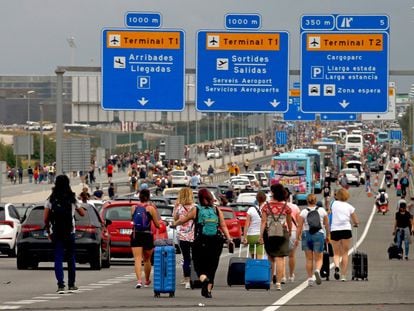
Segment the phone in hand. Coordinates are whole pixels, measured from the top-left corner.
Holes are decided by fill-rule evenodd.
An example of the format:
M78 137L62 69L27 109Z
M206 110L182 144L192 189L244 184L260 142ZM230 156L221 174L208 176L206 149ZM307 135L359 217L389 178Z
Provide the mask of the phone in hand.
M228 252L230 253L234 253L234 243L231 241L229 241L228 246Z

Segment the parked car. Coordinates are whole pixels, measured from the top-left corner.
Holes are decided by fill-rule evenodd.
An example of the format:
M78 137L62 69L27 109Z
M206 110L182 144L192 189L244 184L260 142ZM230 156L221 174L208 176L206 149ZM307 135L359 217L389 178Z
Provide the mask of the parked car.
M131 207L139 202L138 199L132 199L128 200L116 200L106 201L102 207L101 212L101 218L111 220L111 223L108 228L110 234L111 250L112 257L123 258L131 258L133 257L130 243L133 225L131 217ZM155 227L151 221L152 226L151 229L155 239L166 239L168 238L166 226L164 222L160 223L160 229L155 228Z
M212 159L217 159L222 157L222 153L220 149L219 148L215 148L213 149L209 149L207 152L206 156L207 160Z
M172 179L172 183L173 187L188 186L189 186L190 182L191 176L189 172L185 170L172 170L169 174L171 175Z
M21 230L21 225L20 216L16 208L13 204L8 203L0 205L0 253L6 254L10 257L16 257L16 241L19 234Z
M341 174L345 174L347 178L348 184L355 184L358 188L360 185L360 175L357 169L355 168L346 168L341 170Z
M359 183L361 184L365 184L366 176L365 178L365 173L363 169L362 162L357 160L352 160L347 162L346 163L346 167L349 168L353 168L357 169L357 170L359 174Z
M224 219L230 235L232 238L235 245L235 247L240 247L242 234L241 226L240 222L237 218L232 208L220 206L220 209L223 213Z
M379 161L373 160L375 161L371 161L367 163L368 167L372 173L373 172L378 173L380 170L380 166L378 162Z
M75 214L76 261L81 264L89 263L92 270L97 270L110 267L111 248L110 239L110 235L106 227L112 223L109 221L103 221L96 209L91 205L87 205L85 216L80 216L79 214ZM22 229L17 241L17 269L37 268L40 262L54 262L54 256L53 246L44 227L43 214L44 216L44 205L36 205L31 207L22 223Z

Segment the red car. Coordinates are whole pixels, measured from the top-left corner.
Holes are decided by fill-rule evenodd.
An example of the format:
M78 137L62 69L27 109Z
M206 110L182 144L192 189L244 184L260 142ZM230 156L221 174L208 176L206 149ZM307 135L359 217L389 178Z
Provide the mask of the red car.
M131 258L133 257L130 245L130 237L132 233L133 224L131 217L131 207L139 202L138 199L114 200L105 202L101 210L101 215L103 219L107 219L112 221L108 228L111 238L111 253L112 257L124 258L126 257ZM160 220L160 228L156 229L153 223L151 223L151 229L154 235L154 240L159 239L167 239L168 237L165 223Z
M237 218L240 222L241 228L242 226L242 231L244 231L244 228L247 217L247 211L251 206L255 206L255 204L250 202L233 202L228 204L228 206L234 211Z
M221 206L219 207L223 214L230 236L231 236L236 247L240 247L242 234L241 225L235 214L235 213L231 207Z

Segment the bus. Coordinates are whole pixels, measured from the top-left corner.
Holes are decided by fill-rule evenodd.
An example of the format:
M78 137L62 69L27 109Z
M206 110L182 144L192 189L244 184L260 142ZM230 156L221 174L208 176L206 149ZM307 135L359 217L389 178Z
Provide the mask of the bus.
M389 135L388 132L384 131L382 131L377 134L377 140L378 144L380 144L387 143L389 139Z
M313 168L310 157L303 153L286 152L272 158L271 166L273 171L270 184L281 184L293 193L295 203L306 202L306 199L309 194L314 192L313 175L314 175Z
M362 135L356 134L350 134L345 137L345 149L354 151L355 152L359 152L359 153L362 157L363 153L364 145L364 140Z
M337 169L338 163L337 155L338 149L338 145L336 142L332 141L319 141L314 143L312 148L318 150L321 154L322 161L324 167L329 167L333 170Z
M324 167L324 162L322 157L321 156L321 152L315 149L308 148L305 148L301 149L296 149L292 152L299 153L303 153L307 155L311 158L311 163L313 167L314 176L313 181L314 179L314 189L315 193L321 193L324 183L324 178L323 174L325 170Z

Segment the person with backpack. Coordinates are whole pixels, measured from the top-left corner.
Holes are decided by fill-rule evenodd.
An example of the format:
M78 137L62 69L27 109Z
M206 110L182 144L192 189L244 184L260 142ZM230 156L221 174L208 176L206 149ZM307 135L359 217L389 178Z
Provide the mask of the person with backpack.
M226 238L229 246L234 245L224 219L223 212L214 205L214 198L210 191L206 188L202 188L198 192L199 205L189 211L187 215L181 217L173 223L175 227L181 225L191 220L195 220L195 238L193 244L193 261L195 270L202 284L201 295L206 298L212 298L212 291L214 284L215 275L218 267L221 253L223 247L224 237Z
M145 280L144 287L148 287L151 283L150 277L151 271L151 259L154 247L154 241L153 234L151 230L151 223L153 223L156 228L160 228L159 216L156 208L153 204L149 202L150 197L150 193L149 189L144 189L140 191L139 196L140 202L131 206L131 217L133 225L131 237L131 246L134 259L134 265L137 282L135 288L138 289L143 286L142 277L142 262L144 265L144 270Z
M281 283L283 277L284 257L289 256L289 242L292 228L291 213L291 209L287 204L287 194L285 188L280 184L273 184L270 189L272 193L272 199L265 204L262 209L260 238L259 236L259 243L264 244L266 252L271 263L272 273L272 280L275 285L277 290L282 290ZM283 233L279 232L278 227L283 229Z
M335 266L334 277L337 280L346 281L346 278L349 258L348 253L350 248L352 235L352 226L357 227L359 223L358 217L355 212L355 207L348 203L349 193L346 189L340 188L335 195L335 200L331 205L331 213L332 217L330 231L331 236L330 238L334 253L333 261Z
M380 188L378 191L378 193L375 198L376 199L375 202L377 208L377 212L380 212L380 207L385 205L387 206L386 210L388 210L389 197L384 188Z
M308 286L313 286L314 282L313 276L315 277L315 281L318 286L322 283L320 273L323 262L323 254L325 243L329 243L329 227L328 214L324 208L317 206L317 197L313 194L309 194L307 197L307 207L301 211L298 219L297 238L297 244L301 241L302 250L305 252L306 261L306 265L305 265L308 277Z
M257 259L261 259L264 253L263 244L259 243L260 232L261 218L261 208L265 203L267 198L265 193L263 191L259 191L256 195L256 201L255 205L248 208L246 217L245 226L243 232L243 238L242 240L243 244L248 245L249 249L250 256L254 259L254 252L256 247L256 255Z
M413 216L407 211L407 207L406 203L402 202L399 206L399 210L395 214L395 220L393 230L393 234L395 237L396 243L401 250L403 241L404 243L405 250L404 255L405 259L408 260L409 251L409 247L411 236L413 232L414 227Z
M63 295L65 288L63 262L65 257L67 261L68 277L68 287L69 291L74 291L78 289L75 284L76 272L75 247L75 211L81 216L85 216L85 210L77 204L76 196L70 186L69 178L65 175L58 175L55 180L55 185L52 189L52 192L45 204L44 209L44 218L45 230L48 232L49 238L52 242L54 249L54 269L58 287L57 292Z
M401 178L399 182L401 186L401 196L406 196L408 187L409 187L409 180L406 173L404 173L404 174Z
M182 264L184 280L183 281L186 289L190 289L191 264L191 260L192 247L194 239L194 220L189 220L189 221L177 227L177 236L179 244L183 258L183 266ZM187 187L183 187L179 192L173 212L174 220L177 220L187 215L191 209L195 207L194 201L194 197L191 188Z

